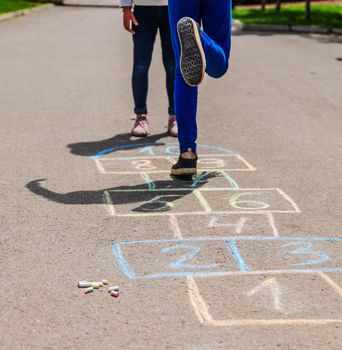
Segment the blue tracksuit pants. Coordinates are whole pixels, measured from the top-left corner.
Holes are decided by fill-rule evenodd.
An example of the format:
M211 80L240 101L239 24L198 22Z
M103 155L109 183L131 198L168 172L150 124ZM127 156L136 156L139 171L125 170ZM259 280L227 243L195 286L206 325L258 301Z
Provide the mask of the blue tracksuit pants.
M198 88L187 85L182 77L180 69L180 47L177 30L177 23L183 17L190 17L203 26L201 33L202 43L206 59L206 73L213 78L218 78L222 76L227 72L231 42L231 0L169 0L169 12L172 40L176 61L175 86L175 105L179 134L180 152L185 152L190 148L196 153L197 125L196 120L197 108Z

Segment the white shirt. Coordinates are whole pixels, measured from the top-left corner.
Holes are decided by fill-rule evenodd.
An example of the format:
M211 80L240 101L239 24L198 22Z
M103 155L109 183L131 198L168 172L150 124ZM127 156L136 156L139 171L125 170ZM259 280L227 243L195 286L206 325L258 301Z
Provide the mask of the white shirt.
M140 6L167 6L168 4L168 0L120 0L120 5L121 7L126 6L131 6L134 4ZM187 0L183 0L185 1Z

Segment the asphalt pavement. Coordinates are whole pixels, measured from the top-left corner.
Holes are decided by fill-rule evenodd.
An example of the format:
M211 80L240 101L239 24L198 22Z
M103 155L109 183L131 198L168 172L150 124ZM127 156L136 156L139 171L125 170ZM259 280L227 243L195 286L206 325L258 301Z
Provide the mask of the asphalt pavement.
M123 29L120 10L108 7L66 6L53 8L0 24L0 137L1 141L0 266L0 349L98 349L271 350L339 350L342 343L342 238L341 223L342 201L342 85L341 38L333 36L238 32L233 35L230 72L220 80L206 79L201 87L198 118L200 175L194 182L170 179L169 170L177 155L176 140L166 135L167 103L159 40L156 44L150 75L149 110L152 134L144 139L132 139L129 134L133 116L130 80L132 65L132 39ZM120 297L111 297L105 287L86 295L76 285L81 280L95 281L108 278L110 285L120 285Z

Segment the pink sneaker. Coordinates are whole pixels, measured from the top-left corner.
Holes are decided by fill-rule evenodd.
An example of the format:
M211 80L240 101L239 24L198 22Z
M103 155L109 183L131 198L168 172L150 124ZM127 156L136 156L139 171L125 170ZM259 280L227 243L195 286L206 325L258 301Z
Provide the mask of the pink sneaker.
M136 118L134 125L131 131L131 135L137 137L145 137L149 135L149 131L148 128L149 122L148 117L144 114L140 115L137 115Z
M167 131L169 135L173 137L177 137L178 135L178 128L176 118L176 116L170 114L168 124L168 129Z

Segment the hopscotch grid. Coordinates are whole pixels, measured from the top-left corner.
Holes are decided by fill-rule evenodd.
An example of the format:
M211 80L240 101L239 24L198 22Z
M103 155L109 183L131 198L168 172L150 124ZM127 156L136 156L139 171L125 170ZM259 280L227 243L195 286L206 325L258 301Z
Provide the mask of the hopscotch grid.
M342 268L330 268L303 270L298 269L282 270L248 271L248 267L242 270L239 262L240 271L210 272L189 272L153 274L142 276L136 276L122 254L120 245L152 243L158 243L185 241L225 241L234 253L237 241L245 240L264 241L306 241L310 240L321 241L342 241L342 237L280 237L272 213L301 213L299 207L285 192L278 188L263 189L257 188L241 188L225 171L257 171L254 167L238 154L209 154L202 157L234 157L246 165L247 169L199 169L204 172L220 172L228 181L232 188L203 188L199 189L183 188L155 189L155 183L147 174L170 172L166 170L156 170L140 172L135 171L119 172L106 172L98 160L133 159L166 159L173 164L174 160L172 156L151 156L104 158L94 159L101 173L108 174L140 174L148 185L149 190L117 190L105 191L104 196L107 203L106 208L109 213L115 216L131 217L136 216L170 216L170 224L176 239L170 240L151 240L116 243L112 242L113 252L122 271L131 279L143 279L169 277L186 277L190 301L198 318L201 323L216 326L272 325L303 324L319 324L342 323L342 319L248 319L214 320L211 315L195 281L194 276L201 278L206 278L222 276L229 276L287 274L317 274L336 292L342 297L342 289L335 281L325 274L331 272L342 272ZM274 237L239 236L217 237L200 237L189 239L184 239L178 225L176 215L204 215L209 214L213 215L238 214L265 214L272 229ZM143 192L146 191L186 191L194 193L206 210L206 212L174 213L153 213L115 215L115 211L109 192ZM200 191L218 191L236 190L246 191L251 190L265 191L270 190L276 190L285 200L291 204L294 210L224 211L212 212L209 205L202 195Z

